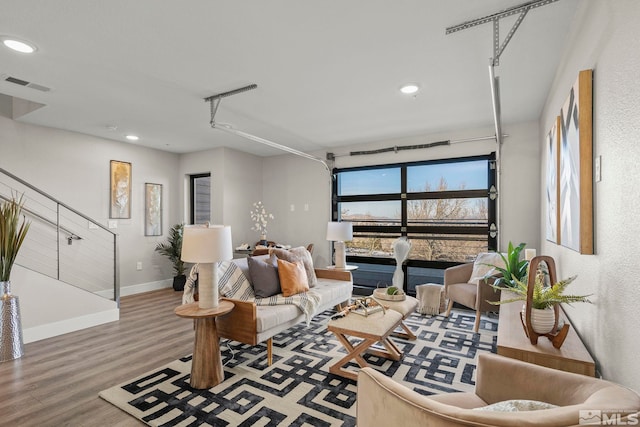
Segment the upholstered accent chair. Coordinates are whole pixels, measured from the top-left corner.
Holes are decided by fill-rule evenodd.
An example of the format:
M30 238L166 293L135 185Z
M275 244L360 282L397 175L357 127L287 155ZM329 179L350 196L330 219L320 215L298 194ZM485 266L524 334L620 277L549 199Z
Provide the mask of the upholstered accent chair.
M477 257L475 262L463 264L446 269L444 273L444 286L445 296L448 300L447 310L444 316L448 317L453 307L454 302L476 310L476 317L473 331L478 332L482 312L499 311L499 306L493 305L486 301L500 301L500 292L494 289L490 286L496 278L492 277L486 280L483 277L495 275L497 271L489 265L493 265L503 266L504 262L498 253L481 253Z
M597 421L589 418L601 411L603 418L619 420L621 425L635 423L640 413L640 396L634 391L608 381L578 374L561 371L493 354L486 353L478 355L478 363L475 393L451 393L425 396L399 383L370 367L361 369L358 374L357 395L357 427L390 426L433 426L576 426L587 421ZM526 410L505 413L505 407L520 407L524 404L533 407L552 407L548 409Z

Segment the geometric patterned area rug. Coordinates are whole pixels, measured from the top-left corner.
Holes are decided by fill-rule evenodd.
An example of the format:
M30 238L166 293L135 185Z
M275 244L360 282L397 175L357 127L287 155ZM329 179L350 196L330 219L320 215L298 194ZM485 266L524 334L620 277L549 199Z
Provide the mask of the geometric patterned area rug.
M301 323L274 337L273 365L266 366L266 345L250 346L231 341L221 343L225 380L217 386L208 390L194 390L189 385L191 355L99 393L102 398L151 426L355 426L356 402L356 382L329 373L329 367L345 354L345 350L333 334L325 329L332 312L328 311L314 317L309 327ZM371 355L364 356L369 365L422 394L428 395L461 391L473 391L475 383L476 357L479 352L496 352L497 317L483 317L479 333L472 332L476 313L457 309L448 319L443 316L426 316L415 313L405 321L418 337L415 341L391 338L404 354L400 361L393 361ZM346 368L357 370L359 365L353 363Z

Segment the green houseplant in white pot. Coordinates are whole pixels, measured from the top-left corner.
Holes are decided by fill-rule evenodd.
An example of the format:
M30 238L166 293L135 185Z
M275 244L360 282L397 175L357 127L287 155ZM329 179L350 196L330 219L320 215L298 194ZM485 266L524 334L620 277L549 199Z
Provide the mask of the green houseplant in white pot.
M30 226L22 214L23 198L16 199L14 198L3 201L0 205L0 266L1 306L0 329L2 333L0 340L0 361L12 360L20 357L24 354L19 304L18 298L11 294L11 271Z
M577 302L583 302L590 303L589 295L570 295L564 293L569 284L574 281L577 276L573 276L551 285L546 283L546 273L542 271L537 271L534 284L533 294L531 302L532 310L532 326L535 332L541 334L545 334L551 332L555 323L554 307L558 304L565 303L569 304ZM494 284L490 285L496 289L504 290L507 289L512 292L513 297L498 301L488 302L495 305L527 300L528 292L528 285L520 280L512 277L512 282L515 286L506 287Z
M180 223L175 225L170 229L168 239L166 242L158 244L154 250L168 257L172 264L174 271L173 287L175 291L182 291L186 282L185 269L184 263L181 259L182 244L184 224Z

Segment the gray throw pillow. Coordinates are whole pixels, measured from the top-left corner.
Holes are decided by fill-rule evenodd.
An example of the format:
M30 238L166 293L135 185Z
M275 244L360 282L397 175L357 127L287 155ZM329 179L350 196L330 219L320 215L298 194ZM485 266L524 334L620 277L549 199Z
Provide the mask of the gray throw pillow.
M303 262L307 276L309 289L315 287L317 283L317 277L314 270L313 261L311 254L305 247L301 246L289 250L279 249L273 249L269 252L280 259L291 262L295 262L299 260Z
M265 298L281 293L281 289L277 267L274 263L275 258L260 259L253 257L246 258L247 259L250 278L254 291L256 297Z

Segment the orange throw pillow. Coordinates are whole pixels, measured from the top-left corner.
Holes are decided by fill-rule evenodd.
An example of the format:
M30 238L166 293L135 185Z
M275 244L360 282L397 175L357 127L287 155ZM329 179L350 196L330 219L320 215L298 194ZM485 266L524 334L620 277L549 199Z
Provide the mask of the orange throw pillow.
M278 266L278 273L283 296L286 297L300 293L309 291L308 280L304 265L302 261L291 262L280 259L277 260Z

